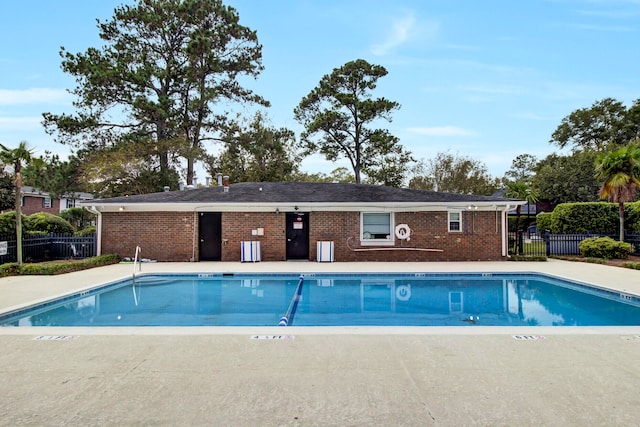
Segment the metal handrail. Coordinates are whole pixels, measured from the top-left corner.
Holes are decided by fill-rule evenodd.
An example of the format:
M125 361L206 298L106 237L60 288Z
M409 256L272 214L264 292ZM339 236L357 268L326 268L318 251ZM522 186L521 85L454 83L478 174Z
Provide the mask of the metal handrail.
M134 302L137 307L138 303L138 296L136 295L135 284L136 265L137 263L139 267L139 271L141 271L141 263L139 263L138 257L141 250L140 246L136 246L133 265L132 285L132 289L134 298Z
M140 265L139 266L139 271L141 271L141 264L139 263L138 256L141 250L142 249L138 246L136 246L135 254L134 258L133 269L133 277L135 280L135 276L136 264Z

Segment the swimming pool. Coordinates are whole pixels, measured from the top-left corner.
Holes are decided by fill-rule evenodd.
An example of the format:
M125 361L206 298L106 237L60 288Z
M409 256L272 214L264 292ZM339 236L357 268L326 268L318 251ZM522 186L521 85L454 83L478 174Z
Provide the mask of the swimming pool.
M135 280L120 281L35 306L0 315L0 326L273 326L281 324L292 326L602 326L640 325L640 298L540 274L522 273L470 273L340 274L308 273L303 276L292 274L148 274L137 276Z

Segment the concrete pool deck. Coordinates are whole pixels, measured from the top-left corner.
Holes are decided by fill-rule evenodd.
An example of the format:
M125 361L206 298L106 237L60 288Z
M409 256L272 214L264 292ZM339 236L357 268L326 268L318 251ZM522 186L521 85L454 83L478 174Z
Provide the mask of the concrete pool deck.
M469 327L221 328L0 328L0 425L163 425L278 426L463 425L640 426L640 327L473 327ZM141 273L164 272L496 272L512 271L545 273L640 295L640 271L599 265L550 260L542 263L506 262L426 263L320 263L304 262L222 263L144 263ZM121 264L58 276L0 278L0 312L131 276L133 265ZM545 339L520 340L513 336L541 337ZM41 336L71 338L45 340Z

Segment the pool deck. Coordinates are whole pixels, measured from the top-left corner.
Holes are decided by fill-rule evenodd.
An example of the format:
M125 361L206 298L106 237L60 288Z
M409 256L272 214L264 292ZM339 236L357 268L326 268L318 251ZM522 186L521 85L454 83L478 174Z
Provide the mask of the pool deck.
M68 426L117 425L316 426L469 426L636 426L640 424L640 327L472 327L340 327L322 328L284 327L116 328L0 328L0 425ZM236 263L143 263L141 273L164 272L504 272L512 271L544 273L640 295L640 271L590 264L551 260L544 262L392 263L335 263L291 262ZM131 276L134 267L129 263L56 276L9 277L0 279L0 313ZM33 339L45 336L71 339ZM515 339L517 335L540 339Z

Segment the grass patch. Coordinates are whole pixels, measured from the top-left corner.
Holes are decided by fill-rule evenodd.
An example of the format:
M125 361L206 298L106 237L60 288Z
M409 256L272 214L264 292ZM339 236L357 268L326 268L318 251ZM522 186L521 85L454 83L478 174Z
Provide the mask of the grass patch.
M78 260L71 260L36 263L28 263L20 266L16 263L9 263L0 265L0 277L20 275L54 275L67 273L84 270L106 265L116 264L121 260L120 256L113 254L109 254Z

